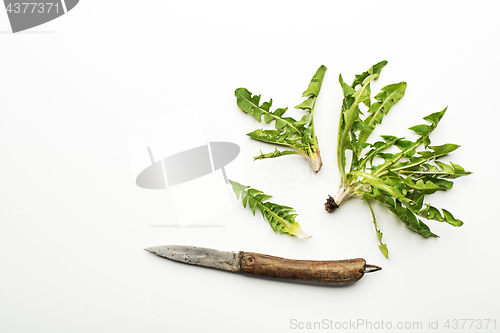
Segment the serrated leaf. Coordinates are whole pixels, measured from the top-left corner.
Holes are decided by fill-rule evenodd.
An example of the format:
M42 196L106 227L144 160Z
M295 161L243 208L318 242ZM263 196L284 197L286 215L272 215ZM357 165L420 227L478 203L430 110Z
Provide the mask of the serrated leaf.
M344 97L349 97L353 95L356 91L355 89L345 83L342 77L342 75L339 75L339 81L341 85L343 91Z
M354 150L352 151L358 152L358 151L360 152L365 148L369 147L370 145L371 144L355 141L357 142L353 142L351 148Z
M257 107L258 109L259 105L258 107L260 100L261 95L252 95L247 89L243 88L239 88L235 90L235 95L237 98L237 104L239 108L243 111L247 113L253 114L253 109Z
M357 104L362 103L363 103L367 106L370 107L371 103L370 102L370 93L371 95L370 85L371 81L376 80L379 76L379 74L372 74L365 78L362 83L361 88L357 90L356 91L353 96L355 99Z
M314 108L315 98L313 97L311 97L305 100L300 104L294 107L297 109L308 110Z
M246 134L253 139L270 143L283 144L284 144L284 141L278 141L278 136L281 132L278 130L264 130L260 129Z
M237 199L240 199L240 197L245 197L247 192L246 190L251 187L247 186L245 186L233 181L229 180L230 183L234 192L236 195Z
M429 227L424 223L416 218L415 214L407 207L402 204L398 199L394 200L388 194L381 191L374 191L372 196L370 196L378 201L393 213L398 219L402 223L411 230L420 234L425 237L438 237L437 235L430 231Z
M432 151L423 151L417 153L427 159L435 158L446 155L447 154L459 148L461 146L454 144L443 144L445 145L437 146L428 146L428 148L434 150Z
M387 65L387 61L384 60L376 64L371 67L365 72L359 75L355 75L355 79L350 87L354 88L358 85L362 84L362 83L366 78L367 77L374 74L380 74L383 68Z
M376 155L385 160L385 162L389 162L394 160L399 155L396 153L380 153Z
M413 150L422 144L424 144L424 148L434 147L442 152L451 149L452 149L456 146L452 144L448 144L441 146L429 146L430 142L429 135L436 127L446 110L445 108L443 111L432 114L424 118L433 124L431 125L419 125L409 128L422 136L412 145L407 145L403 151L391 161L387 161L382 165L377 167L375 174L378 176L390 171L395 172L402 172L403 169L407 169L424 162L434 157L438 157L434 152L432 157L430 154L424 153L422 154L430 156L416 163L412 162L410 157L410 163L403 162L396 164L402 156L412 155Z
M309 113L308 113L304 115L299 122L296 122L296 125L300 126L304 126L305 127L310 128L310 126L312 119L312 115Z
M372 104L368 110L369 115L364 121L365 126L366 124L366 129L360 132L359 137L359 142L366 142L368 136L372 133L374 129L377 124L381 124L383 117L387 114L394 104L396 104L404 95L407 86L405 82L399 82L401 83L393 84L389 85L382 88L380 93L375 96L376 102Z
M449 174L453 174L454 172L454 170L452 166L447 165L447 164L440 161L435 161L436 164L440 167L442 172Z
M368 162L373 166L373 159L377 156L383 151L394 145L399 139L397 137L391 136L382 136L385 141L385 142L380 141L376 142L372 145L373 148L367 152L359 164L360 170L364 170L364 168Z
M243 88L239 88L235 90L235 95L237 98L237 104L239 108L243 111L247 113L252 114L257 121L261 122L262 115L267 115L267 119L266 122L269 122L273 120L280 120L284 122L289 126L296 132L301 132L288 120L283 118L282 116L286 110L286 108L278 109L280 111L278 113L270 111L270 107L272 104L272 99L268 102L264 102L259 107L260 95L252 95L247 89Z
M411 176L409 176L405 178L403 177L402 179L405 184L410 187L415 189L422 190L428 190L433 191L438 190L441 188L440 187L429 180L425 182L421 179L417 180L416 184L412 181Z
M415 142L409 141L410 140L399 139L395 144L397 147L401 149L404 153L403 157L411 157L416 153L415 146Z
M294 210L290 207L276 204L268 201L272 196L268 195L261 191L254 189L249 186L245 186L231 180L229 180L238 199L241 195L244 198L243 203L244 209L248 205L255 217L256 208L258 208L262 214L263 218L268 221L274 232L281 234L286 234L298 237L299 238L311 238L301 228L296 219L297 215Z
M435 165L426 162L434 158L434 155L428 155L427 159L423 157L419 158L413 158L408 162L399 163L393 166L390 170L402 175L410 175L413 177L421 178L422 177L428 180L432 180L436 185L438 180L442 189L451 189L453 183L449 181L446 181L442 178L452 179L471 174L471 172L465 171L461 166L451 163L448 165L440 161L434 161Z
M442 209L443 213L442 215L439 210L436 208L429 205L428 204L425 208L420 211L419 215L427 219L431 220L435 220L441 222L445 222L453 226L458 227L462 226L463 222L459 219L455 219L453 215L447 210L446 209Z
M375 229L379 243L379 248L383 255L388 259L388 252L387 245L383 243L382 242L383 233L382 233L378 227L378 226L374 212L370 204L366 198L365 201L367 204L371 212Z
M319 95L324 77L325 74L327 69L324 65L321 65L316 72L308 86L308 88L303 92L302 97L319 96Z
M445 219L446 222L454 226L458 227L463 225L463 223L461 220L455 219L451 213L445 209L442 209Z
M433 128L436 128L438 124L444 115L447 110L447 106L446 108L439 112L436 112L425 117L423 119L432 123Z
M419 135L425 137L423 136L428 136L432 130L432 128L430 125L420 124L422 125L417 125L410 128L409 129L413 131Z
M254 160L259 160L267 158L272 158L287 155L301 155L300 153L296 151L292 151L288 150L280 151L277 149L275 149L275 151L270 153L264 154L261 151L261 155L257 156L254 157Z
M337 150L337 160L342 179L343 184L346 180L346 150L351 149L356 157L352 160L359 163L359 159L360 150L356 150L359 146L354 142L365 142L358 139L354 128L361 129L359 124L363 123L360 118L361 111L358 106L363 103L370 108L371 103L370 96L371 92L370 83L378 78L382 69L387 63L385 60L371 67L368 71L356 76L354 82L350 87L343 81L342 76L339 76L339 81L344 92L344 96L339 124ZM372 130L367 128L366 130Z
M436 185L439 186L441 190L448 190L452 189L453 185L453 183L454 182L439 178L437 178L426 177L422 179L425 181L430 180Z

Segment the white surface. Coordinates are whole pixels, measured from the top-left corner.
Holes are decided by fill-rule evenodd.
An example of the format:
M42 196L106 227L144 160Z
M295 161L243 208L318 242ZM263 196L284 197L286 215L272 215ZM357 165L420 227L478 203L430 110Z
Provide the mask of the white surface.
M371 331L385 323L422 323L422 330L401 330L424 332L437 320L442 331L446 319L494 319L499 330L498 237L500 230L497 214L497 149L499 114L496 79L500 56L497 40L500 31L499 2L394 2L378 1L244 2L82 1L70 14L24 33L11 35L6 13L0 10L0 157L0 332L291 332L293 320L304 323L326 320L341 324L365 319L375 325ZM428 197L435 206L447 208L466 223L460 228L428 222L441 239L425 239L403 227L389 212L374 207L391 256L387 261L378 250L369 210L360 200L351 200L336 213L329 215L322 208L327 193L334 194L338 185L335 146L338 117L342 95L337 80L339 73L349 82L355 74L384 59L390 61L372 91L393 82L408 81L407 94L392 110L375 134L413 135L406 128L421 123L424 116L450 106L432 139L435 144L451 142L463 145L450 158L475 174L456 181L453 191ZM201 115L207 140L237 141L248 161L249 184L273 195L276 202L295 207L304 230L314 236L308 242L274 234L264 220L239 207L212 221L225 227L201 228L151 227L169 224L173 203L166 191L143 190L135 186L128 148L128 135L139 124L168 111L191 103L203 107ZM333 259L361 257L384 268L348 288L326 288L266 281L162 260L141 249L159 244L190 244L225 250L247 250L300 259ZM237 109L233 90L242 86L273 100L276 107L297 105L313 73L322 63L328 68L314 118L325 166L314 176L303 158L287 157L253 163L250 158L260 150L269 151L274 148L244 137L260 125ZM494 331L475 328L471 327L449 331ZM173 124L189 129L189 121Z

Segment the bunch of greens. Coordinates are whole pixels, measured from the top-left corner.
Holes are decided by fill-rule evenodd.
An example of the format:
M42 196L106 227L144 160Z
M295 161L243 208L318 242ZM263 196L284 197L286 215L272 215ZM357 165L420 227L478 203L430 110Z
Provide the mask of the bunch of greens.
M297 215L293 209L293 208L269 202L266 201L272 197L272 196L265 194L261 191L254 189L249 186L245 186L230 180L229 181L238 199L241 197L244 208L248 205L252 211L252 212L255 217L255 209L258 208L261 212L264 219L268 221L275 233L286 234L300 238L306 239L312 237L305 233L295 219Z
M382 233L378 228L374 213L369 201L375 200L394 213L399 220L410 229L426 237L437 237L420 218L445 222L453 226L462 226L462 221L455 219L451 213L444 209L440 210L424 202L425 196L440 190L450 190L453 185L452 179L470 174L457 164L452 163L448 164L442 162L438 159L460 147L455 144L447 144L431 147L430 134L436 128L447 108L423 118L431 124L422 124L409 128L420 137L414 141L407 140L393 136L382 136L382 141L371 143L366 142L376 125L381 123L393 105L403 97L407 83L402 82L385 86L375 97L376 102L372 103L370 96L370 83L377 79L387 62L383 61L375 65L365 72L355 76L355 80L350 86L343 81L341 75L339 79L344 95L339 124L337 153L338 165L341 176L340 189L333 199L330 195L325 205L326 210L332 211L353 196L358 196L367 203L372 214L381 252L388 258L387 246L382 243ZM360 110L361 103L368 108L366 117ZM396 146L397 153L387 153L386 149ZM375 157L384 161L377 164Z
M320 169L322 164L317 138L315 134L313 117L315 104L320 91L326 68L325 66L321 66L314 75L308 87L302 96L307 98L294 108L303 110L307 113L298 121L291 117L283 117L288 108L281 108L271 111L272 99L259 105L260 101L260 95L254 95L244 88L238 88L235 92L238 107L243 111L252 115L260 123L264 114L264 120L267 124L275 120L275 129L271 130L260 129L247 134L253 139L265 142L292 148L292 150L285 150L281 151L277 149L272 152L254 157L255 160L259 159L270 158L293 154L301 155L307 158L313 170L317 173Z

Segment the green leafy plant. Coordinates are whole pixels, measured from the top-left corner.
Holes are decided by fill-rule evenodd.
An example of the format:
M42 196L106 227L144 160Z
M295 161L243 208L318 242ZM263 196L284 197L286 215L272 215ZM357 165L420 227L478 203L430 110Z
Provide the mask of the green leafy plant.
M453 226L461 226L464 222L454 218L450 212L444 209L440 210L424 202L425 196L441 190L450 190L453 185L451 179L471 174L455 163L445 164L438 159L460 147L455 144L432 146L429 136L436 128L447 109L431 114L423 119L430 123L419 125L409 128L419 136L416 142L393 136L382 136L382 141L371 143L366 142L376 125L380 124L394 104L402 98L406 89L406 83L402 82L385 86L375 97L375 103L371 101L370 83L377 79L387 62L381 61L360 75L356 75L353 83L348 85L339 77L344 96L339 124L337 150L338 165L341 176L340 188L335 198L330 196L325 204L326 210L331 211L337 208L351 197L356 196L364 200L369 206L378 238L380 251L388 258L388 250L386 244L382 243L382 233L378 227L370 201L377 201L390 210L407 227L425 237L437 237L420 218L445 222ZM362 103L368 108L365 117L359 108ZM392 147L396 147L397 153L385 152ZM383 161L377 164L377 160Z
M268 221L275 233L286 234L300 238L305 239L312 237L304 232L296 220L297 213L296 215L293 208L269 202L267 200L273 197L272 196L265 194L261 191L254 189L249 186L245 186L230 180L229 181L238 199L241 198L244 208L249 206L254 216L255 216L256 207L261 211L263 218Z
M288 108L281 108L271 111L272 101L260 103L260 95L254 95L245 88L238 88L235 92L238 107L243 111L254 116L254 117L260 124L263 116L266 123L275 122L275 129L271 130L260 129L247 134L247 135L256 140L292 148L292 150L278 150L277 148L272 152L255 156L253 160L257 160L295 154L301 155L307 158L312 168L316 172L320 171L322 164L319 147L314 127L314 107L321 88L322 83L326 70L326 66L321 66L314 75L308 87L302 96L306 98L303 102L295 107L307 113L298 121L291 117L285 117L284 115Z

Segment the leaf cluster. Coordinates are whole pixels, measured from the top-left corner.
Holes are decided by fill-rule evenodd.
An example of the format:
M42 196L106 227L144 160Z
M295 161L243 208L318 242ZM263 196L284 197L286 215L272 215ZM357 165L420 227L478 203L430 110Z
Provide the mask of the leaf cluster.
M440 191L450 190L453 185L452 179L471 174L458 164L441 162L439 159L459 148L456 144L449 143L437 146L431 146L430 134L435 130L447 109L431 114L423 119L429 123L414 126L409 128L419 136L415 141L388 135L382 136L382 140L372 143L366 141L377 125L382 123L383 118L389 111L404 95L407 83L402 82L386 86L376 95L373 104L370 98L370 83L379 77L382 69L388 62L384 61L375 65L365 72L356 76L354 82L348 86L340 76L339 80L344 94L339 125L338 140L338 159L341 181L342 195L334 201L339 205L352 194L362 198L369 204L369 199L374 199L393 212L404 225L425 237L437 237L421 219L441 221L454 226L462 226L462 221L454 218L450 212L444 209L440 210L424 202L425 196ZM382 234L378 228L373 211L370 205L382 253L387 257L387 246L381 242ZM366 116L358 109L362 102L368 109ZM392 147L396 147L397 153L385 152ZM347 152L351 157L348 165ZM374 161L383 161L378 164Z
M303 102L295 107L306 112L300 120L296 120L292 117L285 116L288 107L272 110L272 99L267 102L261 102L261 96L253 94L245 88L238 88L235 92L238 107L244 112L252 115L260 124L263 118L266 123L275 122L275 129L267 130L263 129L259 129L247 134L250 138L260 141L287 147L292 149L283 151L276 149L274 152L265 154L263 153L253 159L262 159L294 154L302 155L308 159L315 172L319 171L321 163L317 138L315 134L313 117L315 104L321 88L322 83L326 70L326 66L321 66L314 75L308 87L302 96L306 98Z

